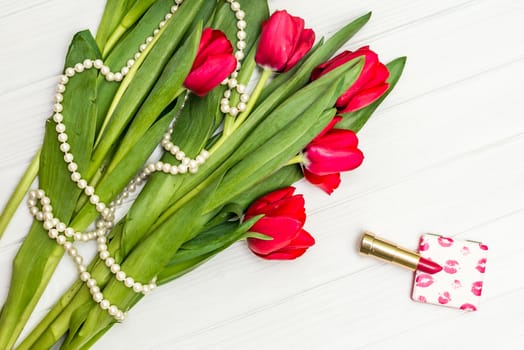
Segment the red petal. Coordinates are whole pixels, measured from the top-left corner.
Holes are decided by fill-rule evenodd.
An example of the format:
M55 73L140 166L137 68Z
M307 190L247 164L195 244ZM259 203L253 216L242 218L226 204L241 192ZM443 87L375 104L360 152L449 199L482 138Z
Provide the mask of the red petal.
M276 11L263 26L259 41L259 45L256 53L255 60L261 66L269 67L274 70L280 71L284 68L296 45L299 39L300 34L304 28L304 21L300 18L291 16L285 11Z
M290 187L283 188L272 192L261 197L251 204L246 213L246 217L250 218L251 217L258 215L265 212L264 208L269 205L284 198L287 198L292 196L295 190L291 185Z
M290 58L289 58L283 71L287 71L294 67L309 51L313 45L315 40L315 32L311 29L305 29L301 34L300 38Z
M205 58L205 63L191 71L184 82L184 86L199 96L203 96L218 85L228 76L233 72L237 64L236 59L233 55L227 54L221 54Z
M304 169L304 175L307 181L314 185L318 187L328 194L331 194L339 186L341 181L339 173L320 176L312 173Z
M325 128L313 139L311 143L313 143L319 140L324 135L334 127L337 123L343 119L341 116L335 116Z
M258 254L262 254L264 255L286 247L299 233L302 227L303 223L297 220L287 217L263 217L257 221L250 231L261 233L273 237L273 240L263 240L255 238L248 238L248 244L251 250Z
M365 90L361 91L352 98L351 101L342 109L338 111L341 113L347 113L355 111L366 107L378 99L386 92L389 87L389 83L384 83L384 84L376 86L372 88Z
M289 245L284 249L299 249L308 248L314 245L315 244L315 240L313 236L306 231L302 229L298 236L289 243Z

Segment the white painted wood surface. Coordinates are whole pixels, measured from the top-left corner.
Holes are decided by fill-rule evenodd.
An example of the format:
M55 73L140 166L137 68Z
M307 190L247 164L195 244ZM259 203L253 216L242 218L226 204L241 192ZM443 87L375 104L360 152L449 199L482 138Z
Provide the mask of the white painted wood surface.
M308 214L307 229L315 235L318 244L295 262L264 262L250 253L240 242L202 267L159 290L134 308L125 324L115 327L95 345L95 349L444 349L520 349L524 344L524 281L522 269L524 238L524 103L522 81L524 74L524 1L514 0L454 0L428 1L270 0L271 9L286 9L302 18L320 35L328 36L350 19L373 9L374 17L346 48L353 49L369 43L385 62L405 54L409 61L399 85L359 135L366 160L358 170L343 176L343 186L330 197L302 182L297 187L306 195ZM0 103L2 110L0 133L0 206L4 204L42 140L43 123L50 111L50 101L69 41L74 32L88 27L94 31L103 9L104 1L30 0L0 0ZM365 228L415 249L420 234L430 232L483 241L491 247L480 311L471 314L410 301L411 272L357 255L356 241ZM0 244L0 304L6 298L11 271L11 262L31 221L24 207L20 209ZM63 261L30 322L33 326L75 276L70 261Z

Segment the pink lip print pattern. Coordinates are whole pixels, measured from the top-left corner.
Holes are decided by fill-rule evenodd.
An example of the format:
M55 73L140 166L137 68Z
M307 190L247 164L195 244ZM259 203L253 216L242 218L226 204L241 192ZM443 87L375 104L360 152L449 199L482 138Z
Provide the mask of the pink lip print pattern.
M480 273L485 273L485 268L487 259L485 258L481 258L478 262L476 268Z
M477 281L472 284L471 292L476 296L480 296L482 292L483 284L483 282L481 281Z
M452 238L448 237L446 237L440 236L438 239L438 244L443 247L449 247L453 244L454 240Z
M416 278L416 286L424 288L428 287L432 285L434 281L433 280L433 276L432 276L428 274L419 274Z
M443 266L443 270L437 274L431 275L418 271L415 274L412 295L414 301L443 306L469 311L477 311L483 287L483 279L486 266L487 246L481 243L434 235L427 234L422 236L419 242L419 253L423 258L434 261Z
M467 311L475 311L478 309L475 306L469 303L466 303L460 306L461 311L462 310Z
M443 292L438 298L439 305L440 304L446 304L451 301L451 296L449 292L445 291L447 292Z
M428 242L423 239L425 238L421 237L419 245L419 251L427 251L430 247Z
M447 260L445 265L443 268L446 273L451 274L455 274L458 270L459 265L460 265L458 261L450 259L451 260Z

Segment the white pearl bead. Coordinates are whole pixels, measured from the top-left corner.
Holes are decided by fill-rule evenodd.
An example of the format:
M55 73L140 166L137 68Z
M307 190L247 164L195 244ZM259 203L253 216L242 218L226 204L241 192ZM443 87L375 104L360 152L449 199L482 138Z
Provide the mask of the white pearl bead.
M93 61L91 59L87 59L83 61L83 64L84 68L89 69L93 67Z
M178 172L182 174L183 174L187 173L188 169L188 166L183 164L180 164L178 167Z
M122 68L121 71L122 76L124 76L128 74L129 72L129 68L126 66Z
M181 164L185 165L189 165L189 164L191 160L189 158L185 157L181 160Z
M118 310L114 317L117 321L121 322L124 321L125 317L125 315L122 311Z
M241 30L244 30L246 28L247 24L244 20L239 20L237 23L237 28Z
M101 244L105 244L107 241L106 237L102 236L103 237L98 237L97 240L98 243Z
M100 251L99 256L101 260L105 260L106 259L110 256L108 251L106 250L102 250L104 251Z
M95 279L91 278L86 281L87 288L91 288L97 285L97 283Z
M92 195L90 198L90 203L95 205L98 204L98 203L100 200L99 196L97 195Z
M36 220L39 221L43 221L44 219L44 214L41 212L37 212L35 216Z
M104 67L103 65L100 69L101 74L105 76L106 75L110 73L110 69L109 67L104 65Z
M68 138L67 134L63 133L59 133L57 139L58 137L58 141L62 143L67 141L68 139Z
M111 72L107 73L105 77L107 81L114 81L115 79L115 74Z
M97 59L93 62L93 66L98 69L101 69L104 65L103 66L103 61L99 59Z
M73 247L71 247L68 251L69 256L73 258L77 257L78 253L77 249Z
M74 261L76 265L77 264L78 265L83 263L83 257L79 255L78 255L74 257Z
M44 221L43 226L44 229L47 230L51 230L49 229L53 228L53 223L50 221Z
M53 111L58 113L63 111L63 107L62 104L58 103L55 103L53 106Z
M245 103L241 102L237 105L238 110L241 112L245 111L247 107L247 105Z
M149 294L147 293L151 292L151 289L149 285L144 285L142 289L142 292L145 294Z
M70 148L70 145L67 143L62 143L60 146L60 148L61 152L65 153L69 152ZM62 124L58 124L57 126L58 128L58 125L64 125Z
M93 300L98 303L100 303L103 299L103 294L99 292L98 293L94 293L93 296Z
M81 180L81 174L77 172L73 172L71 175L71 180L75 182L77 182ZM70 165L73 164L75 163L70 163Z
M87 184L87 181L84 179L82 179L77 182L77 184L78 188L82 189L86 188Z
M64 232L66 228L66 225L62 222L61 222L56 225L56 229L60 232Z
M91 277L89 272L85 271L81 273L80 274L80 279L85 282L91 278L89 277Z
M245 12L241 10L237 10L239 11L236 11L235 15L237 19L242 20L245 18Z
M51 229L50 231L49 229L48 235L50 238L55 239L58 237L58 231L55 229Z
M124 285L125 283L126 287L130 287L129 288L133 287L134 283L134 279L131 277L127 277L126 279L125 277Z
M114 258L110 258L112 257L108 258L107 258L105 262L105 263L107 267L111 267L114 263L115 265L115 261Z
M177 5L173 5L170 10L173 14L174 13L178 10L178 6Z
M68 77L73 77L75 74L76 73L74 69L70 67L65 70L65 75Z
M139 51L142 52L146 50L147 46L146 44L141 44L139 47Z
M245 92L246 88L246 86L242 84L238 84L240 85L237 85L236 89L239 94L243 94Z
M159 161L155 163L155 170L157 171L161 171L163 167L164 163L160 161Z
M106 207L105 203L101 202L100 202L96 204L96 209L99 213L103 212L103 211Z
M158 28L154 30L153 33L154 36L158 35L158 34L160 31Z
M178 5L182 4L184 0L175 0L175 3Z
M59 78L59 81L60 83L65 85L66 84L69 82L69 78L65 75L61 75Z
M57 123L61 123L63 120L63 115L59 113L55 113L53 116L53 120Z
M236 87L237 85L237 80L235 79L230 79L228 83L228 86L232 89Z
M235 58L238 60L240 60L244 59L245 56L243 52L241 51L237 51L235 54Z
M54 101L58 103L63 102L63 95L60 93L58 93L54 95Z
M230 109L231 108L227 105L221 105L221 112L226 114L229 113Z
M74 69L76 72L80 73L84 71L84 65L80 63L76 63L78 64L75 64Z
M124 271L120 271L116 273L116 279L119 281L124 281L126 277L126 275Z
M232 2L230 6L232 11L239 11L240 9L240 5L239 3L235 1L236 2Z
M172 18L172 14L171 13L167 13L169 14L166 14L164 18L165 18L166 21L170 20Z
M185 153L182 151L177 151L175 155L175 158L180 161L184 159L185 157Z
M86 195L90 196L93 195L94 192L94 188L92 186L88 186L86 187L85 187L84 191Z
M173 165L172 165L170 169L170 174L174 175L178 174L178 167Z
M96 285L93 286L88 289L90 289L90 293L93 295L100 292L100 288Z
M66 153L63 158L66 163L71 163L74 159L74 158L73 154L69 153Z
M107 245L103 243L99 243L98 246L98 251L101 252L107 251Z
M142 284L139 282L135 282L133 286L133 290L137 293L143 292L142 291Z
M236 117L238 114L238 109L235 107L231 107L229 113L231 116Z
M56 92L60 94L65 92L66 90L66 89L65 85L61 84L58 84L56 88ZM58 102L62 102L60 101L55 101Z
M68 164L68 170L73 173L78 169L78 165L74 162L72 162Z
M140 52L137 52L136 54L135 52L134 59L137 60L141 57L141 53Z
M80 273L82 273L86 271L86 267L83 265L78 265L77 267L77 271Z
M120 271L120 265L116 263L114 263L111 267L111 271L114 273L118 273L116 272Z
M111 305L108 310L108 313L112 316L116 315L117 311L118 313L118 309L115 305Z
M149 44L155 39L151 36L150 36L148 37L147 37L145 42L148 44Z
M244 50L246 47L246 42L244 41L238 41L236 45L239 50Z
M110 305L110 303L107 299L103 299L100 303L100 307L104 310L108 309Z
M167 163L165 163L162 168L162 171L165 173L169 173L171 169L171 165Z
M122 81L123 77L123 74L119 72L118 72L114 74L114 80L118 82Z
M244 93L240 96L240 98L241 102L245 102L244 103L248 102L250 96L248 94Z

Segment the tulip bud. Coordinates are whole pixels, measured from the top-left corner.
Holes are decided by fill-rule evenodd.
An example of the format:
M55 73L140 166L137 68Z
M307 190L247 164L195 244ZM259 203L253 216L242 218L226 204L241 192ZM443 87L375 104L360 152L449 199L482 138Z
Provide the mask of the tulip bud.
M268 68L275 71L284 72L289 70L300 61L312 47L315 39L315 35L312 29L304 29L304 19L292 16L284 10L274 12L268 20L263 23L262 30L255 60L260 66Z

